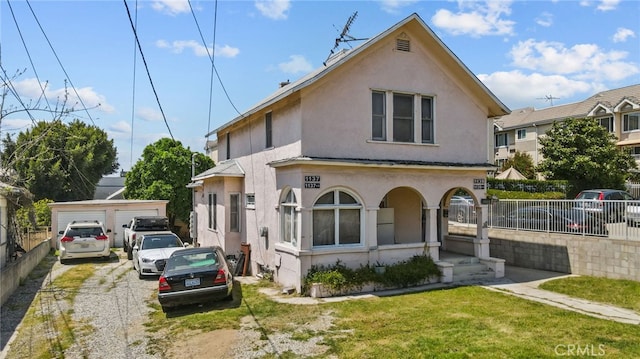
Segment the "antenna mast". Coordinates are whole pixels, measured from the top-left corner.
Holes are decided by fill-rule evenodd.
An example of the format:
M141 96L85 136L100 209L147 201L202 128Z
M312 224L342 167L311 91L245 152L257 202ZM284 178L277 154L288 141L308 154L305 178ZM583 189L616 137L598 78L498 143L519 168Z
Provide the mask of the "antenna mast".
M556 99L560 99L556 97L554 97L551 95L546 95L542 98L536 98L540 100L546 100L544 101L550 102L550 106L553 106L553 100Z
M352 41L359 41L366 40L366 38L356 38L350 35L349 36L349 31L352 24L357 16L358 12L356 11L349 17L340 34L335 40L334 47L330 51L329 55L323 64L325 66L328 59L334 54L335 50L339 47L340 43L348 43Z

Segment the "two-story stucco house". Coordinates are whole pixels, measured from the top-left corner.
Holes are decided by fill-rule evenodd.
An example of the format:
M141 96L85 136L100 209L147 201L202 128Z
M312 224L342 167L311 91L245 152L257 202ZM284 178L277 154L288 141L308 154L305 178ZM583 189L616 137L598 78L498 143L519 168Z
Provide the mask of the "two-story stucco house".
M446 247L447 227L446 210L451 196L461 187L474 196L483 224L487 213L480 204L484 196L487 171L493 170L492 119L510 112L440 40L417 14L413 14L382 33L347 51L342 51L327 61L325 66L292 83L285 84L258 105L208 134L217 137L216 166L193 177L194 200L197 217L197 240L200 246L221 245L228 254L236 254L248 246L251 252L249 265L253 274L271 270L277 283L300 290L304 276L312 265L332 265L338 260L348 266L379 262L390 264L426 252L441 265L440 251ZM504 272L503 262L490 258L487 229L478 224L477 236L470 244L475 256L503 268L495 268L498 277Z
M499 168L510 157L514 155L516 151L529 154L536 166L542 159L540 152L538 138L545 135L555 121L562 121L568 118L594 118L619 140L615 143L622 148L626 148L635 156L636 160L640 165L640 84L600 92L582 101L564 105L555 106L543 109L526 108L515 110L509 114L495 119L495 163Z

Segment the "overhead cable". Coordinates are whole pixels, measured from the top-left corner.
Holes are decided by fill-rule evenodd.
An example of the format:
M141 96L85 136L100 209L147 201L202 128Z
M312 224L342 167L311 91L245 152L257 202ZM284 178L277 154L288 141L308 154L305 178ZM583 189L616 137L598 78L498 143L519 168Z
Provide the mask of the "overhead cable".
M171 139L175 141L175 139L172 133L163 110L156 90L152 80L146 60L140 44L139 40L135 26L131 17L130 11L126 0L123 0L125 6L127 11L128 16L136 42L139 51L144 64L147 75L154 94L165 124L168 131L171 137Z

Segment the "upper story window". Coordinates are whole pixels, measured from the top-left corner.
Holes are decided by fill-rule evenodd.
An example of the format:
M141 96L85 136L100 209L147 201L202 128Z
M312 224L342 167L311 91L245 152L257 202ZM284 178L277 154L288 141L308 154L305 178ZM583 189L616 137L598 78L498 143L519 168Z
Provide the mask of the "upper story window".
M614 120L613 116L609 116L605 117L601 117L596 119L600 125L606 128L608 132L613 133L614 131Z
M269 148L273 146L272 137L272 113L270 112L266 114L265 115L265 148Z
M626 132L640 130L640 112L636 112L634 113L628 113L623 115L623 131Z
M414 114L413 97L412 95L398 94L393 94L393 140L396 142L414 142Z
M227 160L231 158L230 153L230 134L231 133L227 132L225 137L226 139L226 158Z
M521 129L517 130L517 139L519 140L526 139L526 129Z
M506 147L508 143L508 141L507 143L508 137L507 133L500 133L495 135L495 147Z
M434 132L433 109L433 98L423 96L421 102L421 127L422 131L421 142L424 143L434 143Z
M313 246L350 245L361 243L361 222L362 204L354 197L346 192L339 190L334 190L323 195L316 201L313 207Z
M634 147L630 147L630 153L636 160L640 160L640 146L632 146Z
M376 91L372 91L372 140L386 140L386 98L384 92Z

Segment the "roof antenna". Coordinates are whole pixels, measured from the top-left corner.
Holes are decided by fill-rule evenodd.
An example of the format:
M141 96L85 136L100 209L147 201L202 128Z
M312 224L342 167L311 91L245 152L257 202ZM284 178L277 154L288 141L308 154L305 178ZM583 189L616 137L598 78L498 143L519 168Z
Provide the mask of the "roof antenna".
M540 100L546 100L544 101L550 102L550 106L553 106L553 100L556 99L560 99L556 97L554 97L551 95L546 95L542 98L536 98Z
M343 28L343 29L338 38L336 37L334 47L330 51L330 53L326 60L323 63L324 66L326 66L326 62L329 60L340 43L348 43L352 41L359 41L366 40L366 38L356 38L348 34L350 27L354 21L357 16L358 12L356 11L349 17L346 23Z

